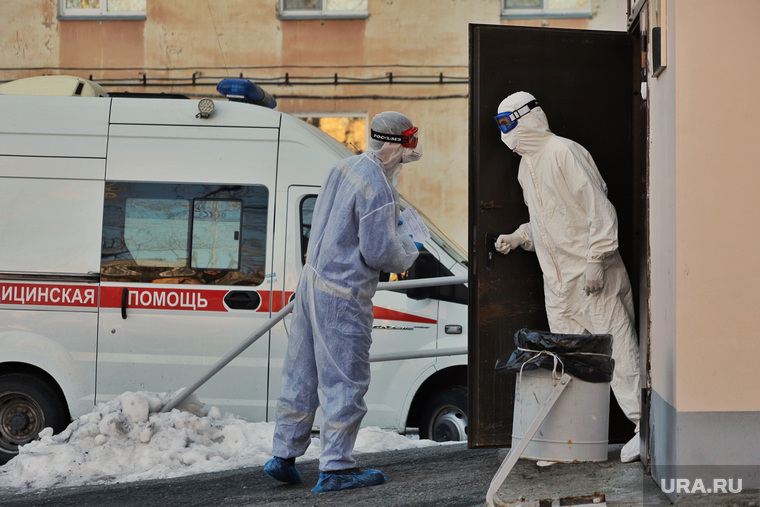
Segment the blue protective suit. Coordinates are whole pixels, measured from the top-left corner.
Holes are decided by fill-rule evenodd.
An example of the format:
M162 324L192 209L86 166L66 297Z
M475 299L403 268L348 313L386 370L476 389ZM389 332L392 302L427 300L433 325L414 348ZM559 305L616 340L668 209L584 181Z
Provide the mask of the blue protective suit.
M333 168L322 188L315 207L305 266L298 283L287 351L282 376L282 388L277 410L273 454L282 458L303 456L309 444L316 409L321 406L324 418L321 433L320 471L327 472L352 468L356 465L351 455L361 422L367 410L363 397L368 390L370 379L369 353L373 318L372 298L376 290L380 271L401 272L407 270L418 256L418 251L409 235L396 235L399 213L399 198L388 167L371 152L342 160Z

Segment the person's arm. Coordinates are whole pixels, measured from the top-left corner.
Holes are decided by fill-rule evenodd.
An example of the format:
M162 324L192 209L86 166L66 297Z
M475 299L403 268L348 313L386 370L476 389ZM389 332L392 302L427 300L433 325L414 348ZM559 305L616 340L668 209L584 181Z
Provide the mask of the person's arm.
M618 249L618 231L616 211L607 197L607 188L590 154L576 145L574 150L568 150L569 157L566 161L566 173L571 179L574 193L577 197L577 202L585 212L588 228L588 247L583 278L584 291L587 295L600 291L604 286L604 258L610 255Z
M588 227L588 241L587 262L600 262L618 249L618 225L616 212L614 207L607 197L607 187L598 170L590 154L584 150L568 151L565 173L569 175L572 180L573 191L578 203L584 210Z
M367 265L378 270L393 273L400 273L409 269L418 256L418 250L413 239L409 235L397 234L398 222L398 205L392 201L372 210L360 218L359 227L359 243L360 251Z

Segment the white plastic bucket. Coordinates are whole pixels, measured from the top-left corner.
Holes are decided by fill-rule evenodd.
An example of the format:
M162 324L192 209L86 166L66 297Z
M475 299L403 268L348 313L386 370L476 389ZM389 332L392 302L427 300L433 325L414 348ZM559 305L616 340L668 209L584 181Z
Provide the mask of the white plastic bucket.
M585 382L571 375L571 381L562 393L546 417L524 452L522 458L547 461L566 462L607 461L608 451L609 403L610 384ZM512 448L516 447L549 397L557 382L549 370L537 369L516 374L517 379L513 417Z

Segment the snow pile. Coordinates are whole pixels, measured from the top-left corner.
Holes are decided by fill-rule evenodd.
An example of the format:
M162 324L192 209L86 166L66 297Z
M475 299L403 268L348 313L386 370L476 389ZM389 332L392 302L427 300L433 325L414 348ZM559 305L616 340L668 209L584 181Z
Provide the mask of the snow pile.
M222 415L216 407L206 410L195 394L169 413L158 412L174 395L170 393L161 394L140 392L123 394L106 403L97 404L93 411L72 422L66 430L55 436L49 427L42 431L39 439L22 447L19 455L0 468L0 488L34 489L167 478L262 465L270 458L274 423L251 423L229 414ZM355 449L355 454L436 445L433 441L407 438L394 432L372 427L360 430ZM319 438L314 438L306 454L298 460L319 459Z

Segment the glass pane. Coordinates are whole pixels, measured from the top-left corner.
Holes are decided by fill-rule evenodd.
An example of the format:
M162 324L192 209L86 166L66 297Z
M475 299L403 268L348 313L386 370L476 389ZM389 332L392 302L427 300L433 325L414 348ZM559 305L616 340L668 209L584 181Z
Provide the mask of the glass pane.
M193 204L193 213L191 259L191 268L203 269L237 270L239 265L241 220L242 216L242 202L236 201L196 200Z
M505 10L514 9L541 9L547 12L554 11L570 11L581 10L588 11L590 8L590 0L504 0L504 6Z
M321 0L283 0L283 6L284 10L321 10Z
M315 196L309 196L304 198L301 204L301 244L302 264L305 264L306 255L309 241L314 209L317 197Z
M131 198L126 200L124 231L124 240L127 249L138 266L155 266L178 267L186 265L187 261L187 242L188 230L189 202L181 200L149 199Z
M318 128L343 144L357 154L365 153L366 149L366 118L363 116L316 116L312 117L301 117L301 119Z
M88 9L100 9L100 0L66 0L66 8L79 9L79 8Z
M146 0L107 0L107 10L110 12L146 12Z
M529 8L538 9L542 8L543 0L504 0L505 9L524 9Z
M367 0L326 0L326 11L367 11L368 9Z

